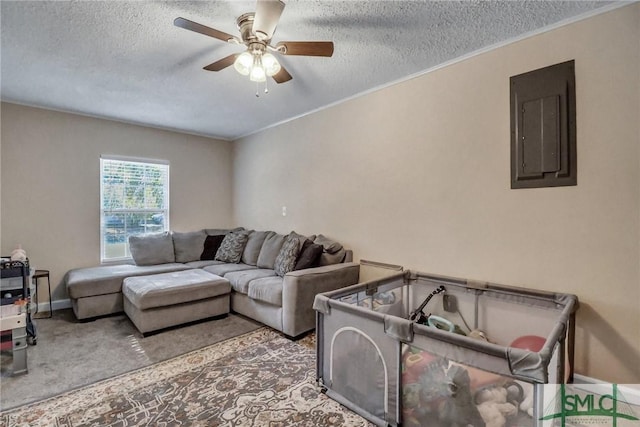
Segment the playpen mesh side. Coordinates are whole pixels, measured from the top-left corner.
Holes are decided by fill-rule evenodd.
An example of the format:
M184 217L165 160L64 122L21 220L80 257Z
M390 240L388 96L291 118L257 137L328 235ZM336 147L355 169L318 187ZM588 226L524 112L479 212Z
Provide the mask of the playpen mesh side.
M484 370L448 360L412 345L402 345L402 425L408 427L432 426L437 427L454 425L480 427L490 426L533 427L536 423L534 417L534 385L491 373Z
M319 375L322 383L327 389L327 394L379 425L396 424L399 410L398 391L400 386L398 376L400 347L398 341L385 334L384 327L377 319L367 318L339 310L335 310L323 320L318 336L318 350L323 361Z

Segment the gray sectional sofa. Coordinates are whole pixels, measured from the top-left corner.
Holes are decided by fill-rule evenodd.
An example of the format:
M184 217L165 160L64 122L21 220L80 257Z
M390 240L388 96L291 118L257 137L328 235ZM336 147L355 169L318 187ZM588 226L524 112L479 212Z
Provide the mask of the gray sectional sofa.
M68 272L65 278L74 313L78 319L86 319L124 311L138 328L143 333L227 313L231 311L244 315L280 331L293 338L315 328L315 313L312 307L315 295L357 283L359 278L359 265L352 262L352 253L337 242L322 236L305 236L292 232L286 235L268 231L257 231L238 228L231 230L210 229L184 233L161 233L129 238L130 248L135 265L105 265L97 267L75 269Z

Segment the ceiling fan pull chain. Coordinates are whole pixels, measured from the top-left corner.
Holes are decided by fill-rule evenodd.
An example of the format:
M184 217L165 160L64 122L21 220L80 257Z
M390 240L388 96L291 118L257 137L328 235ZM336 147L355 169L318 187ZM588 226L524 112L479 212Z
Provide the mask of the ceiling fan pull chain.
M269 93L268 86L268 80L269 79L265 80L265 91L264 89L265 94L268 94Z
M261 96L259 94L259 82L256 82L256 91L255 96L257 97Z

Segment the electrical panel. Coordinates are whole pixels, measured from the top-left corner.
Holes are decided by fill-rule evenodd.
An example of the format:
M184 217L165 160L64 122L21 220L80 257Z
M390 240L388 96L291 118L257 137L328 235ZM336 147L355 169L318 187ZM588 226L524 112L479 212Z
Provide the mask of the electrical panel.
M575 71L574 60L565 62L518 75L510 78L511 138L511 188L528 188L566 186L577 185Z

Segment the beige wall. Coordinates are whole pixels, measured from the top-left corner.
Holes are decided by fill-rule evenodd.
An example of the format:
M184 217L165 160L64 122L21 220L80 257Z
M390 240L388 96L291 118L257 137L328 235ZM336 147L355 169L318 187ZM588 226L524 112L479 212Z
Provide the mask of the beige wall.
M101 154L107 154L169 160L170 164L170 225L172 230L189 231L207 227L231 226L231 179L232 155L231 143L93 118L3 103L1 114L2 160L1 169L2 205L0 235L2 255L9 254L18 243L26 250L33 266L51 270L54 301L67 298L64 288L59 285L64 274L71 268L96 265L100 264L99 217L99 160Z
M640 383L640 173L640 4L635 4L512 44L246 138L234 144L234 216L237 223L251 228L329 234L355 250L355 257L397 264L423 271L576 294L582 302L577 326L577 373L611 381ZM572 59L576 59L578 183L575 187L510 190L509 76ZM281 216L282 206L287 206L288 216Z

